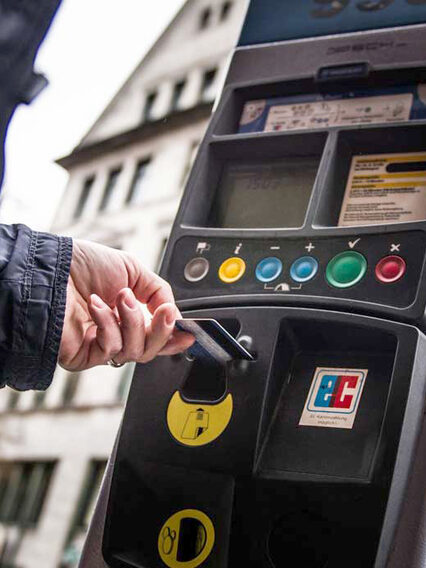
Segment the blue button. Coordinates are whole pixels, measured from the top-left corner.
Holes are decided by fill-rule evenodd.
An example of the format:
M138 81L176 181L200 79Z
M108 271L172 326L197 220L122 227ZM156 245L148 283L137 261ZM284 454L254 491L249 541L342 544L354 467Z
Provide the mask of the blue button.
M259 262L256 268L256 278L260 281L265 283L270 282L276 279L281 274L283 267L281 260L275 257L268 257Z
M297 259L292 265L290 271L291 278L295 281L301 283L306 282L310 280L317 274L318 270L318 261L313 257L308 256L304 256Z

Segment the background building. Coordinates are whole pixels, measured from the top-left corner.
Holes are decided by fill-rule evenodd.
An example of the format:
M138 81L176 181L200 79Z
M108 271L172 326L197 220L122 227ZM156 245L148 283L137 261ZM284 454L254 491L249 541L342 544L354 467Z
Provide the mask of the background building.
M69 181L52 230L59 233L96 241L136 253L151 269L158 266L191 164L208 122L214 98L223 78L230 52L237 39L248 0L188 0L165 31L73 152L57 161L69 171ZM58 368L52 386L45 392L19 394L7 388L0 396L0 566L13 568L62 568L76 566L87 526L104 470L119 424L133 366L127 364L123 369L99 368L80 373L68 373Z

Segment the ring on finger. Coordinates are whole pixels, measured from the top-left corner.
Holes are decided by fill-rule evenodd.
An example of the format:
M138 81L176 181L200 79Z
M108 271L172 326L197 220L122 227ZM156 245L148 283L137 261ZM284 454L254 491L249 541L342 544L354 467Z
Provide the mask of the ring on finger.
M107 361L107 364L115 368L119 368L125 365L125 363L117 363L112 357L111 359Z

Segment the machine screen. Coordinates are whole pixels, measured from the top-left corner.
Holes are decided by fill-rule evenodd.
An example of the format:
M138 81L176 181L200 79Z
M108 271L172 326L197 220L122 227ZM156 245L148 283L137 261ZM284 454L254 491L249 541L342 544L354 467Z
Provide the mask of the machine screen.
M316 156L301 156L259 163L231 163L225 167L220 183L218 192L210 218L210 225L222 228L290 228L302 226L305 218L306 212L319 164L320 158Z

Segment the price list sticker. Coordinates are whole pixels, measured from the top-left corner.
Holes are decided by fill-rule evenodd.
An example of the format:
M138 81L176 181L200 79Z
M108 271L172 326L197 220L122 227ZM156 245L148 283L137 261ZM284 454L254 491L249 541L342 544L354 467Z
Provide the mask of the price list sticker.
M354 156L352 160L344 197L339 218L338 226L359 226L363 225L397 223L426 220L426 152L412 152L397 154L378 154Z

